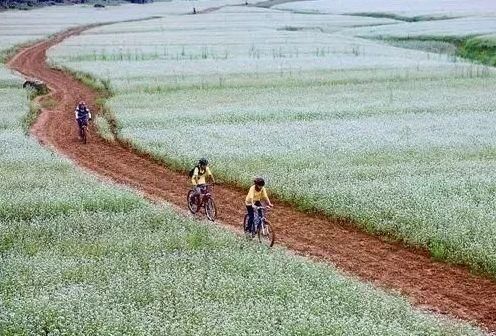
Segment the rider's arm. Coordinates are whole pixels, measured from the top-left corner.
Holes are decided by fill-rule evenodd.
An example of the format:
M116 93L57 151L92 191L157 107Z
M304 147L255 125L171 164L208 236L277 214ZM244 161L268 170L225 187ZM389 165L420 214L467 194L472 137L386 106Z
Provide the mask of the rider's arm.
M209 177L210 176L211 179L213 184L215 184L215 179L210 169L208 168L210 167L206 167L206 173Z
M75 118L77 121L78 117L78 110L76 107L75 112Z
M262 188L262 199L265 200L268 206L271 207L273 206L269 198L266 190L265 188L266 187Z
M88 117L90 121L92 118L92 117L91 113L89 109L87 109L88 113Z

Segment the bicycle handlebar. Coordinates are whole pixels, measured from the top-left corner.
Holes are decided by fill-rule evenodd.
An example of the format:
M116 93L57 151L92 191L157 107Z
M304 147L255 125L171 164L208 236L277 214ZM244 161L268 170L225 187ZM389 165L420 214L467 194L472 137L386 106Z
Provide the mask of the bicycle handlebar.
M258 209L269 210L273 208L269 206L262 206L252 205L253 208Z

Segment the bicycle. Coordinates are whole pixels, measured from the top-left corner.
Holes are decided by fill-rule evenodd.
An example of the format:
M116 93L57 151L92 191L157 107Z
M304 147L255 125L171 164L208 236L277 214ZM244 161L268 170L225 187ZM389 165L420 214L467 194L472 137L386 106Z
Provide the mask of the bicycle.
M244 232L247 232L250 238L257 237L259 242L271 247L274 245L275 239L275 233L270 223L267 219L265 215L265 211L270 209L269 207L261 206L253 206L254 210L254 220L253 224L255 227L248 230L249 215L245 213L243 224ZM263 211L262 212L262 216L259 216L259 210Z
M81 128L80 132L81 136L81 139L84 144L88 143L87 142L87 127L88 127L87 125L83 125Z
M215 203L212 194L213 185L209 184L205 184L201 189L201 194L197 197L200 197L200 203L196 196L193 200L193 196L194 190L190 190L187 195L187 200L188 208L191 213L195 214L200 210L202 206L204 207L206 216L210 221L214 221L217 215Z
M88 135L88 125L89 119L86 123L78 121L79 128L79 132L80 140L85 144L87 143Z

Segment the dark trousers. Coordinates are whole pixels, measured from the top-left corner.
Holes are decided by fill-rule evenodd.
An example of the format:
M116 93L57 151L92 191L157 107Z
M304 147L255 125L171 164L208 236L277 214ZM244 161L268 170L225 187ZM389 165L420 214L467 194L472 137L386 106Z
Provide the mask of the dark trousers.
M254 210L252 206L246 206L249 218L248 219L248 230L249 232L253 232L255 231L254 222ZM263 216L262 209L258 209L258 215L260 219ZM256 201L254 204L257 206L261 206L261 202L260 201Z
M88 124L88 118L78 118L77 121L79 128L79 135L82 136L82 128L83 126L87 126Z
M194 192L191 197L192 197L192 199L197 201L197 205L200 206L201 198L201 194L205 193L207 188L206 184L199 184L195 186L194 187Z

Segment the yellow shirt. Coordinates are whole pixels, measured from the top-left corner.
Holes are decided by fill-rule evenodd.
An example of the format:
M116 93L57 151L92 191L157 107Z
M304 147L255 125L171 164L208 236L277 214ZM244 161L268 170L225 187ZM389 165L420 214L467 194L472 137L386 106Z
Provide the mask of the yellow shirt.
M265 201L269 201L269 200L265 187L262 187L259 192L255 189L255 185L254 185L250 187L248 194L246 197L245 202L246 205L253 205L255 202L263 200Z
M206 176L212 176L212 174L208 166L206 169L201 171L200 171L198 167L195 167L193 174L192 180L191 180L193 185L195 186L198 184L206 184ZM198 178L198 179L196 182L196 178Z

